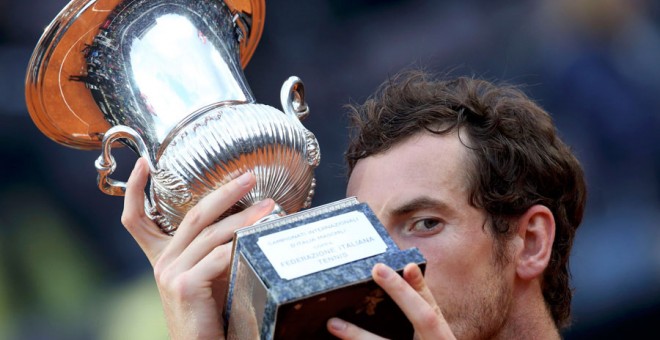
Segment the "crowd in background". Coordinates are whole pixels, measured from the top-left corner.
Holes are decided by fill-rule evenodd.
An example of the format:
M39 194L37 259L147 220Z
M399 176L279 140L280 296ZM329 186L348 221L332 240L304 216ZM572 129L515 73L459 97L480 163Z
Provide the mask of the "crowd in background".
M363 101L381 82L403 68L422 67L433 72L482 77L494 81L518 84L553 115L564 139L573 147L587 174L589 196L585 219L577 234L571 264L574 287L574 326L564 333L566 339L619 336L632 331L652 337L660 335L654 322L660 318L660 2L649 0L472 0L468 1L376 0L283 0L266 2L266 21L263 37L244 73L258 102L279 108L279 86L292 74L305 81L310 117L302 123L317 136L321 149L321 164L316 173L318 183L314 206L344 198L345 176L342 154L347 141L344 103ZM99 152L70 149L48 139L33 125L24 103L24 80L28 60L44 28L68 2L63 0L0 1L0 339L138 339L165 338L165 328L149 265L120 222L123 199L104 195L97 188L93 163ZM137 156L129 150L119 150L117 178L126 178Z

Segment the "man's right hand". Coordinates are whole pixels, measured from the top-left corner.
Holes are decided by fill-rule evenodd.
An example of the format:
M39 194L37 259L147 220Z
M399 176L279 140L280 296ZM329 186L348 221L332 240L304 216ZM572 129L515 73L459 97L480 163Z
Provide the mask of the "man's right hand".
M242 227L251 225L270 213L274 207L274 202L269 198L241 212L214 223L218 217L251 190L256 181L252 174L247 173L223 186L205 197L188 212L173 237L166 235L146 215L144 209L145 189L149 173L145 159L139 159L127 183L123 214L121 218L122 223L137 242L151 263L162 302L171 339L224 339L224 323L222 317L230 263L233 232Z

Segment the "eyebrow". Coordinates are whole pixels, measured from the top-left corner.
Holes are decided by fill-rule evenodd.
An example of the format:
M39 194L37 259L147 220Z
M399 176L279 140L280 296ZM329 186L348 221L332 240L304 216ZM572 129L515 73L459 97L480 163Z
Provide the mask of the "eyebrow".
M444 202L437 199L426 196L421 196L406 202L390 211L390 216L402 216L420 210L429 209L440 210L440 211L453 216L454 210L448 204Z

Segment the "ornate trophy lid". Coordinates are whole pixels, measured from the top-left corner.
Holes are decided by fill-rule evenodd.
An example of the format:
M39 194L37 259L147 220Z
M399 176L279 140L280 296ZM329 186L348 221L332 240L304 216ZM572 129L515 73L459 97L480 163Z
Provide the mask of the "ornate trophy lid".
M51 139L63 145L79 149L99 149L104 134L111 126L102 113L84 82L70 80L85 74L87 70L87 61L84 54L85 48L91 44L116 7L128 0L72 0L57 16L46 29L36 47L28 65L25 88L27 107L31 117L41 132ZM247 65L262 35L265 13L265 0L224 0L233 15L240 37L238 44L241 64L243 68Z

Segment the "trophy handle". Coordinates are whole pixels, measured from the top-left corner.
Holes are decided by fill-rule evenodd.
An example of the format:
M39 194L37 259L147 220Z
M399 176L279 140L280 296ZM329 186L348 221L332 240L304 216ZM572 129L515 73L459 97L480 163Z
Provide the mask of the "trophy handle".
M127 139L133 142L141 156L148 156L148 154L147 148L143 140L139 135L136 130L127 126L118 125L109 129L104 135L102 142L102 152L95 162L95 166L98 172L97 183L100 190L108 195L119 196L124 196L126 189L126 182L114 180L108 177L116 170L116 163L114 158L111 154L112 144L119 139ZM148 157L144 157L146 158L153 173L154 168Z
M284 83L281 88L280 97L282 106L285 113L295 116L301 121L309 115L309 108L305 101L304 83L297 76L290 76Z

